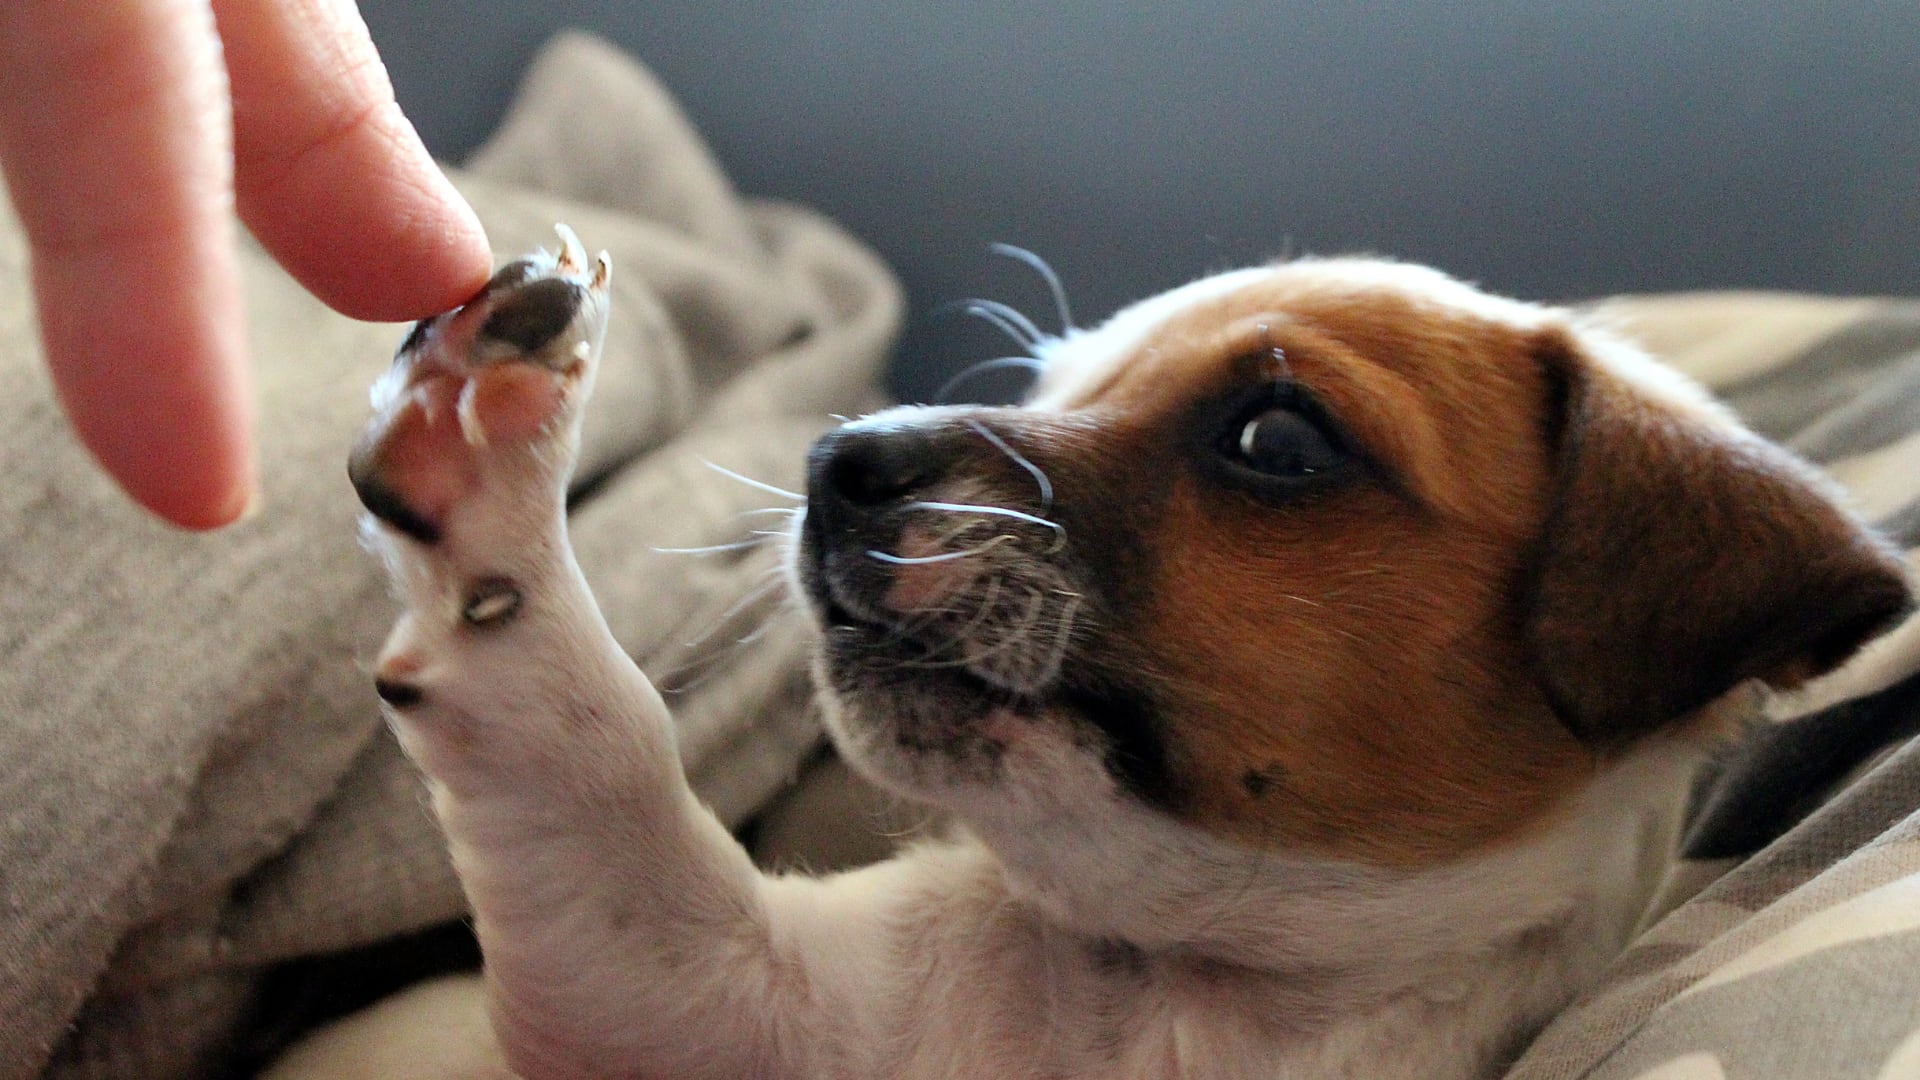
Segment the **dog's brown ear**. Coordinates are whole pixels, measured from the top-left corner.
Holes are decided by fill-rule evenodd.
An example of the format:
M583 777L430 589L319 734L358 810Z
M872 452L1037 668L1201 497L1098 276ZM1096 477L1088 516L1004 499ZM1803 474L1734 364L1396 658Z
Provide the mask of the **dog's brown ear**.
M1784 689L1835 667L1913 607L1899 554L1834 502L1827 481L1782 448L1647 397L1586 355L1568 332L1552 329L1536 343L1554 395L1557 452L1550 510L1535 560L1525 627L1527 644L1543 684L1563 719L1579 736L1597 745L1618 745L1701 707L1737 684L1754 677Z

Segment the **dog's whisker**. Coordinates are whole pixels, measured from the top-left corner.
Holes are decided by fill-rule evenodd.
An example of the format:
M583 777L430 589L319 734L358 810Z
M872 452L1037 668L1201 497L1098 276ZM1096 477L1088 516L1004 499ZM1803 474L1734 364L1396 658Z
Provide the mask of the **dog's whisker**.
M681 644L683 651L694 654L674 667L658 681L662 691L669 694L684 694L704 685L720 672L732 667L734 659L742 649L758 641L782 621L781 616L794 608L791 596L781 594L780 568L776 567L766 574L738 600L717 616L702 630ZM725 645L711 649L703 654L697 652L712 643L722 631L751 609L767 604L770 598L773 602L750 629Z
M761 481L751 478L706 459L702 458L701 463L710 469L736 481L762 491L803 503L807 500L804 495Z
M869 558L894 565L923 565L947 562L973 557L988 551L1002 543L1016 539L1010 534L999 534L976 547L926 556L901 556L868 548L865 553Z
M735 641L735 646L750 646L761 639L774 628L780 624L779 616L782 608L788 608L793 607L791 597L783 600L769 616L761 621L760 625Z
M1011 657L1011 664L994 666L1004 680L1025 685L1044 681L1035 677L1035 672L1022 669L1020 661L1028 656L1026 647L1031 643L1037 630L1046 619L1047 596L1044 591L1036 588L1029 591L1029 601L1025 613L1006 628L1003 639L987 652L968 658L976 663L989 658Z
M950 649L960 647L971 635L972 628L982 622L992 611L991 599L974 604L975 611L965 626L949 632L939 641L929 642L922 639L923 651L919 659L926 660L937 658ZM912 638L919 638L923 632L948 617L957 617L963 613L961 608L929 607L915 610L909 619L900 626L900 634ZM947 595L957 597L969 597L986 572L980 569L963 587L952 591ZM988 577L988 592L990 597L998 594L998 578Z
M1074 620L1084 599L1078 594L1060 593L1069 597L1061 612L1056 616L1057 624L1054 634L1036 681L1043 682L1053 679L1063 667L1067 651L1071 643L1074 627Z
M960 309L963 313L986 321L998 328L1012 340L1030 351L1036 351L1046 337L1031 320L1010 306L998 301L976 298L961 302Z
M987 662L1019 648L1029 639L1030 632L1044 617L1045 592L1029 587L1027 608L1024 614L1007 628L1003 637L984 648L967 652L958 659L947 661L920 660L902 664L917 669L940 669L964 667L979 673ZM966 645L979 643L962 640L957 642L964 650ZM934 651L928 656L939 655Z
M906 505L911 509L922 509L958 513L974 513L1006 517L1047 528L1059 534L1065 531L1059 524L1039 516L1005 507L987 505L917 500Z
M983 522L964 518L958 520L934 541L934 547L945 547L959 541L970 534L979 532Z
M724 626L749 608L763 601L784 583L779 576L780 567L776 566L763 573L754 585L712 620L709 626L684 642L684 648L698 649L707 643Z
M718 616L716 622L722 625L736 617L746 610L760 603L783 586L784 582L780 576L780 567L776 566L763 573L758 581L745 593ZM696 640L696 644L711 636L710 632Z
M664 682L658 686L664 696L680 697L702 689L729 673L737 670L737 665L731 662L738 652L748 647L753 641L743 640L732 644L724 650L716 650L716 654L702 663L676 672L671 683ZM755 640L780 622L777 611L769 615L762 628L750 636Z
M913 617L900 628L906 633L916 632L935 621L941 614L939 610L922 608L910 613ZM937 548L944 548L974 530L974 522L964 522L935 539L931 545ZM948 590L949 596L968 596L990 568L977 565L972 575L962 586ZM951 558L942 557L936 561L955 561L968 555L981 553L996 545L1002 537L996 537L990 542L965 551L948 553Z
M990 245L990 250L995 254L1015 259L1028 265L1041 275L1052 295L1061 325L1063 335L1077 329L1072 316L1062 280L1046 260L1033 251L1011 244L997 242Z
M1373 648L1375 643L1370 643L1366 639L1355 633L1342 627L1329 625L1326 628L1366 648Z
M987 648L967 653L965 663L974 664L1024 644L1034 626L1044 617L1043 610L1046 597L1043 590L1030 586L1025 589L1026 606L1024 611L997 628L990 628L993 632L975 635L959 640L962 647L988 642Z
M907 613L909 617L901 626L901 633L915 636L927 628L947 618L957 618L968 613L965 606L949 605L930 605L917 608ZM977 569L964 585L949 592L947 596L961 598L971 596L974 589L986 573L984 569ZM965 634L965 628L948 634L949 643ZM982 612L976 603L973 618L977 619Z
M1025 470L1034 478L1039 488L1041 505L1040 515L1042 519L1051 512L1053 505L1053 488L1050 480L1038 466L1010 445L1001 437L983 424L969 417L966 424L1007 457Z
M981 514L1006 517L1044 527L1052 531L1053 539L1044 553L1050 555L1060 552L1066 546L1066 533L1064 527L1058 523L1042 517L1006 507L980 504L955 503L939 501L916 501L907 505L911 509L925 509L948 513Z
M929 651L929 655L936 655L950 647L957 646L971 638L993 613L1000 591L1000 579L996 576L988 576L982 569L961 588L954 590L950 595L964 597L970 596L983 577L987 580L985 595L972 604L972 611L966 622L948 633L944 642ZM902 628L903 633L916 634L946 616L958 617L968 612L962 607L921 608Z
M765 542L763 537L769 534L756 531L751 537L739 541L696 547L651 547L651 551L657 554L698 556L741 551L759 546Z
M929 623L945 617L957 617L966 612L962 607L940 605L916 607L904 612L911 620L903 626L908 627Z
M982 597L972 618L955 632L954 637L961 640L970 637L982 626L997 604L1002 586L1000 577L989 578L985 593Z
M1037 373L1044 369L1044 362L1031 356L1018 355L997 357L970 364L944 382L931 398L934 404L948 404L955 389L969 379L980 374L1009 367L1018 367Z

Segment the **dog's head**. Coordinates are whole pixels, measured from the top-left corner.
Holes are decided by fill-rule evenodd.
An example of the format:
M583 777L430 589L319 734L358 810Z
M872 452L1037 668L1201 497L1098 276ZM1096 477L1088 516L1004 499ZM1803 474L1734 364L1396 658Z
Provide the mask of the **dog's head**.
M822 630L818 671L840 745L872 777L1005 833L1095 803L1136 809L1241 847L1407 868L1443 863L1526 831L1633 745L1687 725L1712 701L1749 679L1787 687L1833 667L1910 606L1899 560L1851 518L1807 466L1743 430L1691 383L1557 311L1488 296L1432 270L1369 260L1306 261L1221 275L1134 306L1099 329L1050 342L1037 392L1023 408L901 408L845 426L815 446L796 570Z

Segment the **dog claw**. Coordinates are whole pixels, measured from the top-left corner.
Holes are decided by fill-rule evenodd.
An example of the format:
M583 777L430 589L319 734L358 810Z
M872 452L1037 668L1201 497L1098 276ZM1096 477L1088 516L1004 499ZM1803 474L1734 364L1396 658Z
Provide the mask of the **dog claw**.
M576 233L569 227L564 224L556 223L555 230L562 242L562 247L557 259L558 268L565 272L576 272L586 266L586 252Z

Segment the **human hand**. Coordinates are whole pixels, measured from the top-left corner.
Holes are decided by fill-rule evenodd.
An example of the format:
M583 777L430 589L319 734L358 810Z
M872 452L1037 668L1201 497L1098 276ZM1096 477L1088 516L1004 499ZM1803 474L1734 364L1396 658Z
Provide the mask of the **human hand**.
M203 530L233 522L253 505L257 486L243 320L231 215L233 209L274 257L327 305L356 318L398 321L444 310L469 298L488 278L491 257L479 221L430 158L402 113L353 0L0 0L0 166L27 236L45 354L59 398L81 440L135 501L175 525Z

